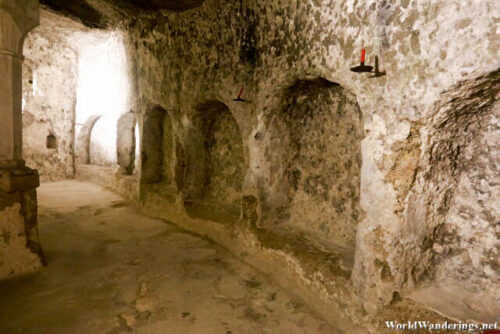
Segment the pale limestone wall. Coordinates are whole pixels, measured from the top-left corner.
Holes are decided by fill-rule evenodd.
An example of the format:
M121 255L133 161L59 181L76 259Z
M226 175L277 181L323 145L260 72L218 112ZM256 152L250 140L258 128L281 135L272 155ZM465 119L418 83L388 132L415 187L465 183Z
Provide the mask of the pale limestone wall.
M25 166L22 155L22 73L23 43L27 33L37 26L39 22L38 0L15 1L11 0L0 0L0 279L30 273L40 268L43 255L38 239L37 226L37 215L36 188L39 184L38 172Z
M462 82L443 94L422 129L424 135L423 154L415 179L415 184L409 195L400 240L406 251L400 255L399 266L401 271L407 270L409 284L417 284L423 279L427 281L424 288L437 287L449 294L461 293L456 312L464 314L460 309L474 313L484 321L498 321L500 293L496 287L500 284L500 253L498 201L500 197L499 177L500 173L499 121L500 71L480 78ZM418 290L414 298L426 300ZM410 263L409 258L418 259Z
M64 41L58 40L42 34L37 29L28 35L25 42L24 53L26 58L23 64L23 152L27 165L38 170L42 181L55 181L74 177L74 151L75 117L77 78L77 53ZM47 138L50 134L56 137L57 148L47 148Z
M280 268L263 268L283 282L299 285L299 292L318 301L318 307L328 317L328 306L337 305L332 319L346 317L362 322L364 316L382 305L386 316L389 305L438 277L449 275L454 267L466 267L464 289L481 289L491 296L498 269L490 258L495 255L498 236L483 221L481 230L466 228L462 220L473 222L478 214L498 222L497 212L492 211L493 218L484 213L495 195L495 168L485 168L487 178L475 173L478 167L471 165L459 183L451 172L429 174L456 191L450 198L455 204L443 224L457 236L467 235L458 248L470 247L471 264L465 256L438 257L441 248L456 249L456 241L440 243L435 237L435 228L442 223L433 215L436 192L427 186L424 171L437 163L429 158L434 137L439 139L441 128L432 122L447 91L464 81L466 87L482 80L480 76L496 72L500 66L499 8L494 0L385 1L365 0L333 1L269 0L248 1L206 0L201 7L186 12L137 13L139 18L124 22L132 92L131 109L139 113L143 149L161 141L161 135L148 139L147 111L161 105L173 125L161 129L171 131L176 143L174 160L183 161L174 168L178 192L162 185L141 188L143 208L197 232L209 235L256 265L264 258ZM352 143L354 157L360 150L361 162L339 171L336 179L327 181L333 190L339 180L349 180L360 189L350 190L348 200L358 212L346 226L357 226L346 233L326 233L313 217L315 211L330 217L326 209L312 210L301 201L291 202L283 165L290 153L286 142L290 134L285 124L276 118L280 112L313 104L314 113L341 104L343 98L314 100L303 91L297 93L295 108L289 108L286 93L298 80L313 81L319 79L338 84L349 101L347 111L359 108L360 119L350 131L343 131L339 143ZM237 223L241 232L228 231L207 221L187 219L181 202L199 191L204 179L206 154L202 148L203 137L197 126L198 106L214 101L226 105L238 126L243 143L244 164L235 163L244 175L242 217ZM355 244L354 267L338 263L339 259L318 249L296 236L299 224L283 224L290 211L303 214L300 224L313 231L326 249L335 246L340 236ZM361 47L366 47L370 65L377 54L386 77L372 78L351 72L350 67L358 64ZM329 167L346 158L319 144L298 160L324 155ZM493 132L481 131L469 151L485 144L489 147L477 159L486 159L486 152L495 157ZM476 89L471 104L476 107L488 103L498 90L495 78L489 88L491 94ZM480 197L465 185L487 182L480 190L489 196L487 201L477 205ZM328 137L337 124L334 117L326 118L322 136ZM474 208L470 216L458 218L462 200ZM458 128L462 119L450 117L449 129ZM445 143L463 139L456 134L437 141ZM301 142L318 143L310 131ZM285 227L290 234L276 237L272 233ZM245 102L233 101L242 87ZM144 176L161 179L161 175L142 170ZM310 158L309 174L318 164ZM451 166L462 161L451 155ZM172 148L168 147L164 159L172 156ZM413 215L415 204L421 212L420 216ZM484 248L475 242L486 238ZM339 216L328 223L336 227ZM92 170L93 179L98 179L99 172ZM445 108L441 112L445 117L449 111Z
M352 279L366 310L370 311L377 305L390 303L395 293L401 294L433 276L429 273L412 281L401 267L401 254L411 253L397 242L403 237L416 240L413 231L402 230L403 214L420 155L421 134L418 130L439 99L441 93L460 81L476 78L499 68L498 6L492 1L401 1L257 1L253 2L209 1L195 10L156 17L142 17L130 26L131 35L128 47L136 66L134 75L138 89L136 109L145 112L143 106L159 104L171 111L175 133L188 133L193 127L192 116L197 104L216 99L228 106L240 128L245 147L246 173L243 194L258 199L259 222L265 225L265 211L286 202L286 195L271 175L282 152L271 144L273 129L268 116L282 104L282 92L298 79L322 78L338 83L356 99L363 115L364 137L361 143L362 157L360 197L362 212L359 217L356 245L356 259ZM370 64L377 54L387 75L374 80L348 70L358 62L361 47L366 47ZM233 101L241 87L245 88L243 97L253 103L239 103ZM405 268L418 261L416 256L409 256ZM184 141L183 145L189 150L189 141Z

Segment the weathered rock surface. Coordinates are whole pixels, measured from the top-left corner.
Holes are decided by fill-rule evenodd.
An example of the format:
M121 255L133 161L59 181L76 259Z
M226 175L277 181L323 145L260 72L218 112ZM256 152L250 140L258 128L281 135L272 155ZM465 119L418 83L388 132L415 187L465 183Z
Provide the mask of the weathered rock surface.
M299 287L298 292L333 321L341 321L350 333L355 322L362 331L382 332L380 327L361 328L390 313L420 314L420 309L404 298L411 297L455 317L494 320L493 315L476 311L480 298L493 310L498 297L498 208L498 126L499 10L494 0L480 1L298 1L266 0L250 1L208 0L180 13L153 1L141 11L120 2L93 0L84 3L100 13L97 20L90 18L86 25L104 28L98 33L120 35L127 55L130 95L121 114L134 110L140 128L141 146L139 180L126 178L136 185L123 187L120 176L110 181L110 169L87 165L82 173L116 186L128 197L139 195L139 202L150 214L171 220L184 227L217 240L256 266L260 261L280 268L262 268L286 285ZM472 310L468 314L411 294L435 286L446 278L459 283L464 293L457 299ZM386 77L372 78L351 72L364 46L372 65L377 54ZM103 147L102 157L88 162L115 167L108 148L96 135L92 147ZM119 164L129 170L133 149L119 153ZM95 32L81 26L79 35L91 42ZM67 6L63 10L86 21L86 14ZM101 124L100 133L116 130L115 124L107 128ZM235 99L243 88L242 99Z

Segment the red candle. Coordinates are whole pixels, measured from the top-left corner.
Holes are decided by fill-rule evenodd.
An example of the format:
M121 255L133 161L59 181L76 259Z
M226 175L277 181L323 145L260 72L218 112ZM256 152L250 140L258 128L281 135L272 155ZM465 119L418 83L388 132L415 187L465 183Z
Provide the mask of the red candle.
M238 95L238 98L241 98L244 88L241 88L241 89Z
M361 63L364 63L365 62L365 58L366 50L364 49L362 49L361 58Z

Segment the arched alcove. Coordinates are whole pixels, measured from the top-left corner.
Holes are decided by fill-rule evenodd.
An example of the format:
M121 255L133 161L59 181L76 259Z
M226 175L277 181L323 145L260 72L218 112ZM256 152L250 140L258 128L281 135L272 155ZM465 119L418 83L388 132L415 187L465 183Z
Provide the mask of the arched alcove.
M156 106L147 111L144 118L141 159L142 163L141 175L142 174L141 182L144 184L162 183L169 184L173 183L174 179L173 162L174 140L172 123L168 113L160 106Z
M234 213L238 213L241 202L241 195L245 166L243 143L239 127L227 106L219 101L211 101L198 105L192 120L194 127L189 132L186 144L186 178L184 186L184 192L189 203L200 202L213 203Z
M101 115L93 115L89 117L80 130L77 141L76 148L77 153L76 156L76 162L79 164L90 164L90 152L91 134L96 122L100 119Z
M57 137L53 134L51 133L47 136L46 141L46 148L51 149L57 149Z
M500 312L498 286L500 282L499 271L498 225L500 214L498 203L500 196L500 186L497 179L500 174L500 106L498 99L500 92L500 70L473 80L462 82L443 94L423 127L424 142L422 159L415 183L410 193L404 219L406 228L402 229L400 240L413 260L401 263L400 272L406 272L415 286L426 286L413 293L413 298L445 313L458 318L472 318L477 321L494 322Z
M123 115L118 119L117 126L117 162L125 174L131 175L134 171L135 165L136 143L136 128L137 122L135 113L129 112Z
M117 136L116 125L117 121L116 118L109 116L101 116L96 122L91 132L90 139L90 164L92 165L104 167L115 167L117 163Z
M276 180L281 197L286 199L279 206L274 208L275 213L272 218L274 224L283 224L296 230L311 233L326 241L354 248L357 225L360 213L361 147L361 141L363 137L363 125L361 111L354 96L335 83L320 78L313 80L299 80L283 91L281 106L273 112L271 147L271 178Z

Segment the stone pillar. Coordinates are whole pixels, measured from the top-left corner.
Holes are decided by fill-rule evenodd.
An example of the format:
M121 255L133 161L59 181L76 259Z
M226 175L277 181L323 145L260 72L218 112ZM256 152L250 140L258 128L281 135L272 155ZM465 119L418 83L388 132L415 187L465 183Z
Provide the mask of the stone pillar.
M0 279L11 276L31 272L40 268L42 260L42 254L37 231L37 212L36 189L39 185L38 172L27 167L22 159L22 53L25 35L39 24L38 0L0 0Z

